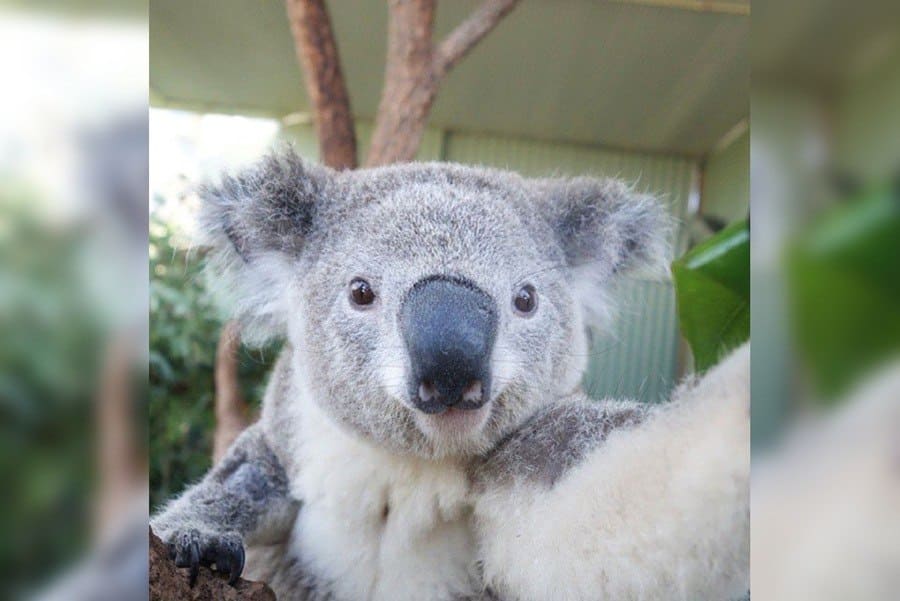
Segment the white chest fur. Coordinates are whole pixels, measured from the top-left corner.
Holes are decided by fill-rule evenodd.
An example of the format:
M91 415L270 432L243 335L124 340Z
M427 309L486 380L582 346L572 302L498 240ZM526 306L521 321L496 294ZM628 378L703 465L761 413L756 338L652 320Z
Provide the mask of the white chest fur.
M475 552L470 511L466 499L466 479L460 467L391 454L353 438L337 428L312 403L304 403L299 449L301 468L292 483L293 491L304 503L292 534L290 550L303 558L309 568L330 587L338 599L354 600L455 599L471 593L475 586L473 581Z

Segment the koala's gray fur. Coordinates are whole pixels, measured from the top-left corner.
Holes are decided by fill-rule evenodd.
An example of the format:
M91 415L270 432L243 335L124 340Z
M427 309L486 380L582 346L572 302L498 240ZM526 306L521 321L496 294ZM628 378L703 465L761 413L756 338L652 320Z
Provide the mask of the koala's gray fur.
M542 407L517 430L497 444L491 453L473 462L470 468L470 477L476 492L482 492L493 486L507 485L518 480L535 482L550 488L573 466L577 465L585 455L600 445L611 432L638 425L651 410L648 405L628 402L596 402L578 395L572 399Z
M251 427L241 434L227 454L204 478L197 486L191 488L175 502L184 507L201 506L210 509L202 515L208 522L202 523L192 518L189 523L178 521L183 512L172 512L163 519L155 520L156 527L162 538L170 531L183 529L187 526L215 533L220 532L220 524L227 521L233 531L243 536L259 531L261 518L275 510L292 518L299 502L289 498L287 477L283 468L265 441L259 428ZM285 526L281 525L274 528L278 531Z
M592 479L575 498L603 498L590 464L626 453L618 447L661 425L650 408L627 402L592 403L575 394L588 358L585 326L603 327L611 312L606 292L615 276L633 267L665 265L668 218L657 202L616 181L587 178L530 180L509 172L440 163L402 165L372 170L338 172L303 162L289 151L204 189L200 224L209 250L212 279L254 340L285 335L287 343L269 383L261 419L237 440L227 458L154 518L153 525L185 566L198 546L202 562L234 568L234 540L248 546L247 574L270 582L281 599L505 599L556 598L581 599L607 590L645 592L667 581L659 564L625 580L606 572L609 559L583 551L614 523L641 530L645 519L626 516L580 529L588 543L535 542L530 557L547 554L577 574L551 586L538 574L500 559L517 547L522 531L507 528L532 510L544 522L560 487L577 487L582 477ZM415 409L407 394L408 361L397 318L404 296L417 282L436 275L464 280L491 297L498 308L497 335L490 361L494 380L488 403L453 423ZM538 310L526 317L514 313L511 297L526 282L538 290ZM377 292L375 303L362 309L349 303L348 285L360 276ZM715 574L684 593L697 598L724 585ZM730 520L709 537L727 546L739 542ZM561 521L594 515L589 508L581 513L553 517ZM636 502L645 483L635 483Z

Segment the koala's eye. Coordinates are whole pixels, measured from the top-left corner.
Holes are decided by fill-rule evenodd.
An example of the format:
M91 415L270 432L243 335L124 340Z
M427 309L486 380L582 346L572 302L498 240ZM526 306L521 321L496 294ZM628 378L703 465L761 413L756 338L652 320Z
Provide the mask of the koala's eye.
M516 311L522 315L530 315L537 309L537 293L534 287L530 284L526 284L517 291L513 299L513 304Z
M350 284L350 298L353 304L360 306L367 306L372 304L376 297L375 293L370 284L366 280L359 278L354 278Z

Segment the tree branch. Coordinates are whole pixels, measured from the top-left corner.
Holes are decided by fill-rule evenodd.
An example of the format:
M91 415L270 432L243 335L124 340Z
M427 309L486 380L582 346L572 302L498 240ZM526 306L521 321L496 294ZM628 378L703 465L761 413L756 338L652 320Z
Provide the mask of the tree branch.
M214 375L215 391L215 410L216 424L213 445L213 464L217 463L237 437L250 423L248 407L241 391L238 375L239 368L240 326L236 321L229 321L222 328L216 352Z
M314 110L314 119L322 163L337 169L351 169L357 167L357 149L353 118L348 94L341 68L338 51L329 16L323 0L284 0L295 45L296 54L305 75L306 88Z
M435 54L435 71L439 77L444 75L451 69L490 32L491 32L504 17L515 8L520 0L485 0L466 20L455 28L439 45Z
M438 88L438 78L434 77L432 34L435 11L435 0L389 0L388 47L383 90L377 113L375 129L366 163L370 167L412 160L420 144L428 114Z
M146 482L146 466L142 460L135 433L134 394L132 387L135 367L138 361L134 343L136 331L125 331L114 337L109 343L105 351L100 378L96 409L98 477L94 503L94 522L93 527L95 540L103 540L120 521L129 504L135 496L142 494L141 481Z
M431 40L435 9L435 0L390 0L389 5L389 41L384 86L376 120L376 125L366 165L370 167L413 160L420 145L429 114L443 77L514 8L519 0L487 0L436 47Z

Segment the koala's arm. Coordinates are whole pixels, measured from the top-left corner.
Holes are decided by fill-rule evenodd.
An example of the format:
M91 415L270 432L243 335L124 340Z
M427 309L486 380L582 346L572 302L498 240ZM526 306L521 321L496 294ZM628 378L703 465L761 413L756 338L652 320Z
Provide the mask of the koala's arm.
M724 600L742 597L749 588L749 344L735 352L700 379L679 389L670 403L647 409L635 404L578 401L546 409L498 447L472 473L484 583L505 600L548 599L697 599Z
M233 583L240 576L244 565L244 544L255 545L274 543L286 538L300 504L290 496L286 472L267 443L260 424L254 424L237 438L221 461L210 470L200 482L190 487L180 496L168 503L150 522L154 532L167 543L178 567L191 567L191 582L195 580L199 565L215 565L218 571L228 573Z

